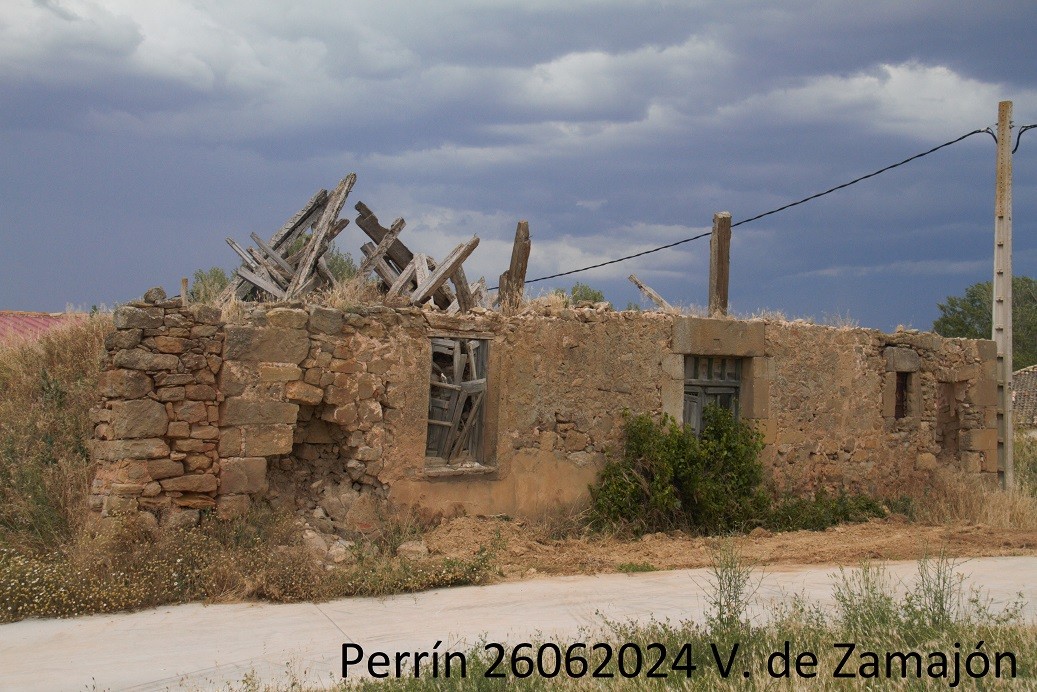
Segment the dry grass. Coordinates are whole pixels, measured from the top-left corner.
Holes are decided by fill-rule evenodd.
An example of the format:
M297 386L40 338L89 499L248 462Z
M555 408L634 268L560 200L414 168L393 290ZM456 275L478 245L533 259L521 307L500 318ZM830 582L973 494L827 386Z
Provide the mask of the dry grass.
M994 488L984 488L954 472L938 472L934 477L931 485L917 501L915 517L919 521L937 524L977 524L996 529L1037 530L1037 498L1028 488L1018 488L1006 491Z
M383 303L383 296L376 282L372 282L363 277L355 276L338 283L337 285L319 293L314 297L312 301L326 307L344 310L348 310L359 306Z
M38 340L0 349L0 440L0 546L46 551L64 543L74 534L85 513L84 504L92 472L86 441L92 436L92 426L89 411L98 399L98 378L104 353L104 337L112 329L111 316L101 314L46 332Z

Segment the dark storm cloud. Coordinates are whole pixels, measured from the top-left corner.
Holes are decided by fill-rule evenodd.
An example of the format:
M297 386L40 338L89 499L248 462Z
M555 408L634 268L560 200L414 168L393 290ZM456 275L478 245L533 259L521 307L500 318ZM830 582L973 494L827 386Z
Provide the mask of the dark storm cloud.
M544 275L673 242L708 229L714 211L730 210L737 221L854 177L994 121L998 98L1014 98L1017 123L1037 122L1037 80L1029 34L1037 11L1021 1L959 7L940 2L574 2L444 2L430 8L409 3L133 3L125 0L55 0L43 5L19 0L0 8L0 227L11 268L0 286L0 308L46 309L130 299L154 283L174 288L180 276L213 264L234 265L222 237L270 232L319 186L330 186L351 169L360 175L355 193L385 218L406 216L411 244L439 255L473 232L484 239L468 273L500 274L517 218L529 218L534 239L530 276ZM848 313L866 325L928 327L937 301L990 274L994 148L985 134L842 192L735 229L732 304L745 313L764 308L817 317ZM702 240L626 263L533 287L568 286L578 279L601 287L620 306L639 298L624 278L633 270L675 303L704 303L707 241ZM1015 158L1017 271L1037 274L1037 244L1032 242L1037 153L1037 130ZM351 227L339 243L355 254L361 238Z

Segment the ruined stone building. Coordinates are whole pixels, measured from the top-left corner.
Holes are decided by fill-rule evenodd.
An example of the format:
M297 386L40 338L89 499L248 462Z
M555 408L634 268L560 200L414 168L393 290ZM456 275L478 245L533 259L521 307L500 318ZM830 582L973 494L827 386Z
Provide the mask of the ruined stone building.
M99 468L92 489L91 508L102 513L147 511L167 521L193 521L201 509L233 515L262 497L304 509L320 503L331 522L345 521L358 499L386 498L390 504L435 513L534 515L585 497L608 453L622 451L622 412L668 414L695 427L704 404L717 402L757 425L764 435L763 464L775 484L803 491L824 486L891 496L910 492L937 467L957 469L991 484L997 480L995 351L993 342L942 338L934 334L826 327L799 322L694 318L663 313L583 309L548 309L509 316L479 308L462 317L416 308L369 307L346 311L292 303L258 305L242 324L225 324L215 308L160 301L122 306L115 313L92 451Z

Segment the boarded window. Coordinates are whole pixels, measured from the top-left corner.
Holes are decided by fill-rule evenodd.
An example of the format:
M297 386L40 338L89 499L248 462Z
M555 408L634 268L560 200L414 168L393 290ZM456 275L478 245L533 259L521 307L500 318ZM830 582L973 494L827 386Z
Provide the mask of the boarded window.
M432 356L426 456L439 458L451 463L468 459L480 462L486 387L486 378L488 342L484 340L445 338L431 338Z
M894 417L897 419L905 418L908 414L908 395L910 380L910 373L906 372L896 372L896 379L895 404Z
M739 401L743 364L743 359L739 358L718 356L685 356L685 378L683 422L698 435L702 429L702 414L705 407L711 404L716 404L730 411L737 420L739 413Z

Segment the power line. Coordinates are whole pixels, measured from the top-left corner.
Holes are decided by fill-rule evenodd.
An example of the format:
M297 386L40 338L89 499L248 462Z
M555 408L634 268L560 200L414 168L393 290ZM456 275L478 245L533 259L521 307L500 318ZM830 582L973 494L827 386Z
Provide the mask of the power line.
M1037 128L1037 124L1033 124L1029 125L1021 126L1017 134L1016 142L1014 147L1012 150L1013 155L1018 149L1020 141L1022 134L1028 130L1032 129Z
M977 134L987 133L996 138L990 127L972 131L954 139L858 178L796 201L732 224L732 228L769 216L848 187L896 168L962 141ZM529 284L570 275L644 256L709 236L713 231L709 231L671 243L633 254L580 268L527 280L523 283ZM1019 136L1026 129L1034 129L1037 125L1030 125L1020 129ZM496 290L500 287L494 287L488 290Z

